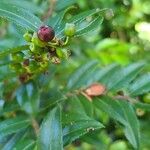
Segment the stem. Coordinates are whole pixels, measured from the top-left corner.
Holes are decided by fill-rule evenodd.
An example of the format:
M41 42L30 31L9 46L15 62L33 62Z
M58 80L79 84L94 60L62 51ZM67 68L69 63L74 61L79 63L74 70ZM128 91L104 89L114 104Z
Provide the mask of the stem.
M37 137L39 133L39 128L40 128L38 123L35 119L35 118L32 117L31 119L32 123L32 127L34 128L34 131L36 135Z
M56 0L49 0L50 5L47 12L43 15L42 20L44 21L48 19L52 14L54 10L56 2Z

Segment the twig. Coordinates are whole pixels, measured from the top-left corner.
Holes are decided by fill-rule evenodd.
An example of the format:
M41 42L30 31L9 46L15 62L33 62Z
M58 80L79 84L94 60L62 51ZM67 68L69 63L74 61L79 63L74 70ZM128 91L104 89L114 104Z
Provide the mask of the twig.
M50 17L51 17L54 10L55 6L57 0L49 0L50 5L46 13L43 15L42 20L45 21L46 20Z
M38 136L39 130L39 125L37 121L36 122L35 118L32 118L31 121L32 121L32 125L34 129L36 136Z

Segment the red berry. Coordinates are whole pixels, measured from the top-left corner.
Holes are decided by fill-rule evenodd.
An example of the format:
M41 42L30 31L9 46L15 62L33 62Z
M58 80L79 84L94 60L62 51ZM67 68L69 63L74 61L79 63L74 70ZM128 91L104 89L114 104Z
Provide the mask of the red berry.
M55 37L55 33L52 27L48 26L44 26L46 25L42 26L39 28L39 29L37 34L39 39L44 42L49 42L50 41Z

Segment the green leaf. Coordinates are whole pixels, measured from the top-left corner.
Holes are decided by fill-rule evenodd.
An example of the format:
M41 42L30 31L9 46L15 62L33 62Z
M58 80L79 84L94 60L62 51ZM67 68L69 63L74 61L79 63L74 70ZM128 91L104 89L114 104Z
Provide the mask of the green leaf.
M103 19L101 16L98 16L98 17L94 19L94 20L90 22L85 26L82 28L82 27L76 31L75 37L76 36L80 36L87 33L92 31L98 28L99 26L100 28L101 23L102 25Z
M97 61L91 61L88 63L83 65L76 70L71 76L68 82L67 86L69 89L73 89L78 88L83 84L81 84L84 77L89 74L89 71L90 73L92 68L93 70L93 67L96 67L98 63Z
M144 67L144 63L134 63L136 64L132 64L124 68L117 71L112 75L110 75L110 77L106 84L108 89L113 91L118 90L119 90L124 87L127 87L131 81L135 78L138 73L140 73L141 69Z
M1 121L0 124L0 139L4 137L13 133L15 133L19 131L28 127L30 123L30 120L24 117L16 117L18 118L8 119L4 121Z
M0 111L0 117L5 114L7 113L11 113L13 110L13 112L20 109L19 105L15 103L11 102L11 105L10 103L6 103L6 104L3 109L4 110Z
M150 104L143 103L139 102L134 103L135 107L138 108L139 108L146 111L150 111Z
M22 139L24 140L20 140L19 143L18 141L13 150L33 150L34 147L36 142L34 140L28 139Z
M72 23L76 24L74 25L78 27L87 19L85 18L90 17L96 14L100 14L102 12L106 10L107 9L101 9L103 10L97 9L91 9L93 10L86 11L77 15L71 17L71 19L67 20L64 22L63 21L59 28L56 32L56 36L58 36L58 37L63 34L64 30L64 29L66 22L68 23ZM88 25L87 26L88 28ZM90 26L89 27L90 29Z
M132 144L135 149L138 149L139 147L140 140L140 136L139 123L133 108L131 104L125 101L121 101L120 104L123 109L124 114L126 121L127 121L125 130L125 134L130 143Z
M70 19L68 21L69 23L73 23L77 25L81 23L83 21L88 17L92 16L96 14L99 14L105 11L106 10L108 9L103 9L95 8L97 9L93 9L91 10L85 11L79 14L74 16Z
M7 3L6 0L1 0L1 2L6 3L10 5L14 5L14 4L16 5L14 6L21 7L35 13L42 13L43 12L42 8L41 8L36 5L31 1L22 0L20 4L20 1L18 0L12 0L14 1L10 0L7 0Z
M1 113L4 107L5 101L2 99L0 99L0 113ZM1 94L0 93L0 95L1 95Z
M15 48L10 48L5 50L1 50L0 53L0 58L7 56L7 55L11 54L25 50L28 50L29 49L29 45L22 45L24 46L13 47Z
M78 116L79 119L74 121L74 119L72 116L72 122L71 122L67 125L65 125L65 128L63 130L63 137L64 145L66 145L77 139L78 139L82 136L92 131L94 131L100 129L104 127L101 123L93 119L89 118L87 118L80 120L80 117Z
M61 112L60 107L55 107L54 109L50 111L45 119L42 123L40 130L38 143L39 145L39 149L42 150L63 150L62 132L61 117Z
M56 9L55 7L56 11L59 11L64 9L69 6L74 4L74 2L75 4L77 0L58 0L56 4Z
M148 73L144 75L139 77L131 84L129 88L129 92L131 96L136 96L141 95L150 91L150 73Z
M49 89L44 89L44 90L41 94L41 100L40 107L40 111L44 111L49 108L55 105L56 104L61 102L67 99L66 95L61 91L60 90L56 88L51 89L47 88ZM44 79L45 81L42 81L44 82L46 81L48 84L48 82L44 76ZM52 92L49 92L50 91Z
M92 104L91 102L90 102L82 96L78 96L77 98L76 96L68 99L67 103L64 105L68 108L67 112L64 112L63 115L63 137L64 145L66 145L88 133L91 131L95 131L95 130L103 128L104 126L99 122L88 116L92 116L93 111ZM89 106L89 110L88 108Z
M85 96L81 95L79 95L79 96L75 98L79 99L80 104L81 103L84 110L84 111L87 115L88 116L92 117L93 115L94 110L93 107L92 103L88 100L87 99ZM73 104L72 106L74 106Z
M54 17L49 19L48 22L49 26L53 27L55 30L55 32L57 32L57 28L59 28L60 24L61 23L66 12L65 10L63 11L62 11L59 13Z
M53 27L55 31L56 34L60 29L61 27L63 29L65 25L64 26L64 21L63 20L66 13L71 10L75 8L76 7L71 6L73 7L68 7L68 8L58 13L56 16L49 18L48 22L47 20L48 24L47 22L48 25Z
M95 106L96 107L101 110L107 113L109 116L110 117L119 122L126 127L124 131L126 136L129 141L133 146L136 149L140 148L139 147L139 140L140 136L139 129L139 123L137 119L136 115L131 104L126 101L120 100L114 100L108 97L104 97L100 99L98 98L96 98L93 102Z
M23 110L30 114L36 114L39 110L40 97L40 93L39 89L36 84L32 83L28 83L23 85L17 90L16 94L16 98L18 102L18 103Z
M105 85L106 81L111 77L109 76L115 72L113 71L116 71L119 67L118 65L114 64L106 66L103 68L95 68L97 69L93 70L91 74L89 74L89 76L86 80L86 81L85 85L89 86L90 85L93 83L97 82L104 83Z
M13 136L12 135L12 139L11 137L10 140L5 144L1 150L12 150L12 149L14 146L22 136L23 134L23 132L20 132L18 133Z
M7 19L15 23L20 26L29 30L37 31L37 30L42 24L42 22L35 16L30 12L28 12L28 11L24 9L11 4L7 4L6 2L2 2L1 0L0 5L0 17L6 18Z

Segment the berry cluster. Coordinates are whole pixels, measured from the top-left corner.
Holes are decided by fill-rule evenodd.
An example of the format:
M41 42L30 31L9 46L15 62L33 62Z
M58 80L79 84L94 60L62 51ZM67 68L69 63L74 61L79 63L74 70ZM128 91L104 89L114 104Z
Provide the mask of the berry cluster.
M13 62L10 66L10 68L19 74L19 78L21 82L25 82L31 79L37 74L43 72L43 73L47 71L49 66L50 62L55 64L59 64L61 61L61 59L69 58L68 57L69 54L68 51L65 47L66 42L63 41L56 38L54 30L51 27L47 26L41 26L38 31L37 33L28 32L24 34L24 38L29 44L29 48L27 51L21 52L16 53L11 55L12 61ZM69 38L69 32L65 30L67 38L68 36ZM72 30L71 28L71 36L73 35Z

